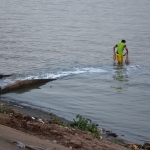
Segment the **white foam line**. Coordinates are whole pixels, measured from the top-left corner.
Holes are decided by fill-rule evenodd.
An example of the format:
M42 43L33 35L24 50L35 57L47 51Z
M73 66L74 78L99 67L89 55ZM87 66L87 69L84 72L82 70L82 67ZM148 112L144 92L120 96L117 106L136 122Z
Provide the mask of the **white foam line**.
M102 69L96 68L84 68L78 69L80 68L75 68L75 70L73 71L67 71L59 72L55 74L49 73L45 73L41 75L29 76L23 79L23 80L36 79L42 79L40 78L44 79L55 78L59 78L71 75L74 75L86 73L104 73L108 71Z
M81 68L73 68L72 70L68 71L62 71L55 73L42 73L34 75L30 75L26 77L12 78L10 77L0 81L0 86L3 87L7 86L7 85L15 82L19 80L23 80L40 79L55 79L64 77L72 75L85 74L92 74L97 73L102 74L103 77L104 73L106 78L106 72L108 76L112 76L117 74L118 70L114 69L113 66L106 67L106 65L104 69L91 67ZM148 68L138 65L129 65L131 66L126 66L119 70L120 71L122 71L121 73L127 75L131 74L135 74L135 71L138 71L138 73L145 73L150 74L150 68ZM121 70L124 69L126 68L126 71L123 71Z

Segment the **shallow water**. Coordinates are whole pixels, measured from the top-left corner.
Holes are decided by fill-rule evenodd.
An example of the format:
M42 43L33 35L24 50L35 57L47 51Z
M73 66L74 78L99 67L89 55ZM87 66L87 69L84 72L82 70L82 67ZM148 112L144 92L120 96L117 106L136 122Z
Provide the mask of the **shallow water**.
M150 116L149 101L150 75L149 42L150 38L149 34L150 30L149 26L150 2L147 0L142 1L136 0L128 2L111 0L109 3L103 0L96 0L92 1L86 0L82 0L79 2L62 0L52 1L42 1L36 0L32 2L28 0L23 2L16 0L9 1L0 0L1 3L0 8L0 54L1 74L11 74L13 76L0 80L0 83L2 87L17 80L34 79L57 78L57 80L33 89L20 90L16 92L3 95L0 97L3 99L21 102L24 105L41 108L47 111L51 111L62 117L72 120L78 113L86 117L90 118L101 127L111 130L116 133L122 138L131 141L141 143L145 141L150 141L149 130L150 132ZM119 66L112 61L112 47L124 37L127 42L127 46L129 49L129 58L131 63L128 65Z

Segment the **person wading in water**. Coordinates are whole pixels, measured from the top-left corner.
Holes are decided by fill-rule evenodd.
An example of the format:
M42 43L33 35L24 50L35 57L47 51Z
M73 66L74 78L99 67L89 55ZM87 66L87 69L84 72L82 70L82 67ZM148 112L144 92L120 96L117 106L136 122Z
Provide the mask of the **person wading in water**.
M123 40L117 44L113 47L113 51L114 53L113 58L115 61L117 57L118 64L122 64L123 62L123 56L127 55L126 56L126 61L125 59L126 64L129 64L128 53L128 49L126 45L126 41L124 40ZM124 48L126 51L126 52L124 55L123 52ZM117 48L117 50L115 53L115 49Z

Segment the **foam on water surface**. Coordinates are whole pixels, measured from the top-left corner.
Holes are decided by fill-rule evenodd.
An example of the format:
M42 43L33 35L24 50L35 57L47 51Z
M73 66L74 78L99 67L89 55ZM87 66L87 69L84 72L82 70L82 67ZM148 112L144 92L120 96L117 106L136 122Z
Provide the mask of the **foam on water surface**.
M131 75L135 75L136 72L144 74L146 74L150 75L150 68L145 67L138 65L131 65L127 66L115 66L95 67L76 68L71 69L67 71L59 71L55 73L56 72L50 73L52 72L48 73L44 72L36 74L37 75L15 75L14 77L14 75L4 79L0 80L0 84L2 88L3 87L7 85L15 82L19 80L24 80L41 79L59 79L64 77L68 77L73 75L77 75L75 76L82 74L90 76L90 74L94 74L98 75L103 78L106 77L111 77L115 75Z

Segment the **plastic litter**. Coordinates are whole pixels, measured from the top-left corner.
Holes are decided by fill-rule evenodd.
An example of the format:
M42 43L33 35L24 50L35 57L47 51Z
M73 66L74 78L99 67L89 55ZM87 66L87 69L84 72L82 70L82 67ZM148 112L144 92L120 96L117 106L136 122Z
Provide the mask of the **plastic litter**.
M25 145L24 144L20 142L16 142L16 145L21 148L24 148L25 150Z
M102 128L99 130L101 135L103 133L103 129Z
M35 120L35 117L32 117L33 120Z
M134 144L132 145L133 149L138 149L138 146Z
M41 119L38 120L38 121L44 124L44 121Z

